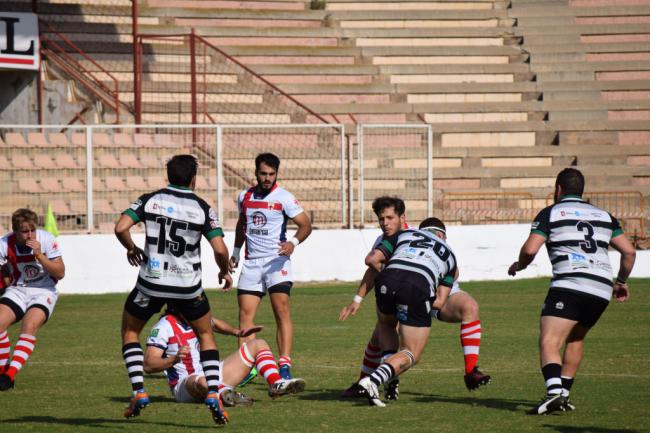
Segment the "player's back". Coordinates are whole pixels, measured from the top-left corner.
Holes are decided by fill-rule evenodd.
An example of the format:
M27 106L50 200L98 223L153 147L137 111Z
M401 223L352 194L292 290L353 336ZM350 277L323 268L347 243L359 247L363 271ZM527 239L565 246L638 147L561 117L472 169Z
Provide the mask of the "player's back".
M201 199L189 189L171 186L142 196L127 211L136 214L136 218L145 223L146 240L144 250L147 260L141 267L136 287L147 295L173 298L190 299L201 293L201 265L200 248L201 236L223 235L216 214L205 201Z
M616 219L606 211L588 203L578 197L569 196L541 211L533 223L532 231L540 233L547 237L546 245L553 268L553 276L551 287L580 291L610 300L612 291L612 270L609 258L608 249L611 238L622 233L620 225Z
M385 269L402 269L417 273L425 277L429 283L433 292L445 277L456 269L457 263L454 253L444 240L427 231L407 229L398 232L395 236L388 237L382 241L383 248L392 249ZM449 285L453 282L453 278Z

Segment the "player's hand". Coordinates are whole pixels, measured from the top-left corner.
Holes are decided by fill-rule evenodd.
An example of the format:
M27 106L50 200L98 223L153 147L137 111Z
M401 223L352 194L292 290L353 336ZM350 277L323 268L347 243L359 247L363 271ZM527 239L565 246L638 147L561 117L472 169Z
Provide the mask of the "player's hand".
M626 282L622 284L618 282L615 282L613 286L613 294L615 298L618 302L624 302L628 300L630 295L629 287L628 286Z
M513 276L515 276L518 271L520 270L519 267L519 263L520 262L516 261L509 267L508 271L508 275Z
M40 242L35 239L31 239L26 241L26 245L33 250L34 257L35 256L39 256L42 254Z
M229 271L233 273L238 266L239 262L238 258L237 260L234 256L232 257L230 257L229 264Z
M144 254L143 250L136 246L131 250L127 250L127 259L130 265L135 266L139 266L145 261L146 257Z
M350 315L356 315L356 314L359 309L361 305L361 304L353 301L347 306L342 309L339 315L338 321L343 321L347 319Z
M279 243L279 248L278 253L279 255L283 255L289 257L294 251L295 247L293 243L286 241L288 242L283 242Z
M177 362L179 362L184 358L190 353L190 349L189 345L184 345L180 347L178 352L176 355Z
M264 327L260 325L255 325L247 328L241 329L240 329L237 335L238 337L242 338L247 337L258 332L263 331Z
M219 284L224 284L221 290L225 291L229 291L232 288L233 282L232 276L227 272L220 272L218 275L218 280Z

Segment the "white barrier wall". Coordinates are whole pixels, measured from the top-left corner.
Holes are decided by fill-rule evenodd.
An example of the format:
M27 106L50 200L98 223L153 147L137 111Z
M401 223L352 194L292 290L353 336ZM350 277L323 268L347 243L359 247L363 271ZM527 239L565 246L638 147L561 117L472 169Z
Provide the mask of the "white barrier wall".
M63 235L59 239L66 266L66 277L57 285L61 293L101 293L130 291L134 286L138 269L128 264L125 251L113 235ZM295 281L359 281L365 270L363 259L380 233L378 229L362 230L315 230L305 243L298 246L292 260ZM530 229L528 224L515 225L453 226L448 228L448 239L459 259L460 281L508 279L507 268L517 258L520 247L527 237ZM217 279L218 270L208 243L204 240L202 244L203 260L203 287L213 288L218 286ZM544 247L530 267L515 278L530 278L551 275L551 267ZM650 277L650 251L639 251L632 277ZM613 251L610 255L615 274L618 270L619 254ZM226 240L230 251L234 240L234 233L226 232ZM144 235L134 235L134 239L139 245L143 244ZM236 283L238 273L234 277Z

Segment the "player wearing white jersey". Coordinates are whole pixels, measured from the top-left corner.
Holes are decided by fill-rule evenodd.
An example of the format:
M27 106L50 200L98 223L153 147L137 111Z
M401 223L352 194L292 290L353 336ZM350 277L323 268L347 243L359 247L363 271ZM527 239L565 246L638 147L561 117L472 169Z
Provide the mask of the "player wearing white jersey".
M47 232L36 228L38 220L37 214L28 209L17 209L12 216L12 232L0 238L0 265L8 267L12 280L0 300L0 392L13 388L15 378L33 351L36 343L36 334L53 312L58 296L55 284L65 276L65 267L60 250L54 236ZM10 360L10 341L6 331L14 322L22 321L20 335Z
M230 259L230 268L232 272L238 265L242 246L246 243L245 258L238 284L239 328L246 328L253 325L261 299L268 291L277 326L276 337L280 356L279 360L281 377L291 379L291 356L293 337L293 325L290 314L290 292L293 282L290 257L296 247L308 237L312 230L309 218L293 195L276 184L280 161L278 157L270 153L261 153L255 159L255 171L257 185L241 193L238 198L239 216L233 253ZM286 228L289 219L299 227L294 237L287 241ZM241 344L248 339L240 339Z
M193 330L178 312L169 309L152 329L148 338L144 359L144 372L149 373L165 371L171 392L176 401L182 403L194 403L203 401L207 393L207 383L199 359L200 346ZM261 339L254 339L244 344L236 351L221 361L222 380L219 386L219 395L225 406L247 406L253 403L251 398L235 391L234 388L250 371L255 364L269 385L269 396L274 397L303 391L305 384L303 379L284 380L280 378L277 365L267 343ZM212 322L213 331L226 335L245 337L261 330L258 326L241 330L233 327L224 321L213 317Z
M389 382L406 371L419 361L428 339L431 325L431 308L441 309L448 297L450 289L458 274L456 258L444 240L427 230L431 226L428 218L422 224L423 230L405 229L389 237L385 237L381 244L366 257L366 264L379 272L375 280L375 290L379 321L388 326L393 327L398 323L400 351L385 360L371 375L360 380L359 384L364 390L370 404L386 406L379 398L378 386ZM383 333L379 334L382 342Z
M143 366L143 353L138 337L149 318L158 312L165 303L172 305L187 319L197 335L201 345L200 360L207 380L208 390L205 402L210 409L214 421L218 424L228 423L228 416L223 410L217 394L220 375L219 364L219 354L211 329L210 305L202 289L200 248L201 236L206 237L214 252L215 259L220 269L219 282L225 281L224 290L228 290L232 283L228 268L228 251L223 240L223 232L217 217L208 204L193 193L198 165L196 158L190 155L175 155L167 164L168 187L140 197L122 214L115 227L115 234L127 251L127 260L131 265L140 267L136 286L127 298L123 311L122 330L122 352L133 390L133 398L124 413L125 417L137 416L143 408L150 403L144 387ZM131 237L130 230L138 222L144 222L146 237L144 251L136 246Z
M583 356L584 339L607 307L612 295L620 302L626 301L630 295L626 281L632 271L636 253L634 248L623 232L617 220L607 212L588 203L581 198L584 190L584 178L581 172L572 168L566 168L559 173L556 180L553 205L542 210L533 221L531 233L521 249L518 260L511 265L508 272L512 277L531 263L542 245L546 244L550 260L553 266L553 276L548 294L545 300L540 319L540 363L547 390L545 397L528 412L532 414L543 414L555 411L564 411L576 409L569 400L569 392ZM608 252L609 245L621 253L618 276L612 286L612 272ZM564 354L560 355L561 347L565 345Z

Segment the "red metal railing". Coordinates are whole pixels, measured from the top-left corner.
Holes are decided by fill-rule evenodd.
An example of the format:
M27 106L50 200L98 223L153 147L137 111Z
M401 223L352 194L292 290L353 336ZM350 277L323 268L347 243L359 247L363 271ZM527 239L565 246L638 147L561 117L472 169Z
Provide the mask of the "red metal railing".
M202 59L215 54L221 57L238 69L248 74L274 94L280 96L286 100L289 105L305 112L322 123L329 124L328 120L305 105L256 72L196 33L193 28L191 34L136 34L135 39L136 43L134 65L136 72L134 91L135 105L135 118L141 118L143 109L142 98L142 87L141 83L143 70L143 44L147 41L174 41L187 43L190 66L191 118L193 123L217 123L214 118L209 112L207 103L208 85L205 77L207 73L207 65L197 61L197 50L202 50ZM351 113L347 115L356 123L356 119ZM335 115L331 116L338 121Z
M108 71L96 62L67 38L56 30L47 22L40 20L41 26L47 28L47 32L41 31L41 53L44 58L56 65L85 87L86 89L114 111L116 116L116 124L120 123L119 81ZM70 52L77 54L92 64L96 71L90 70L72 56ZM98 72L106 76L112 82L110 86L97 76ZM54 40L53 36L57 36L58 40Z

